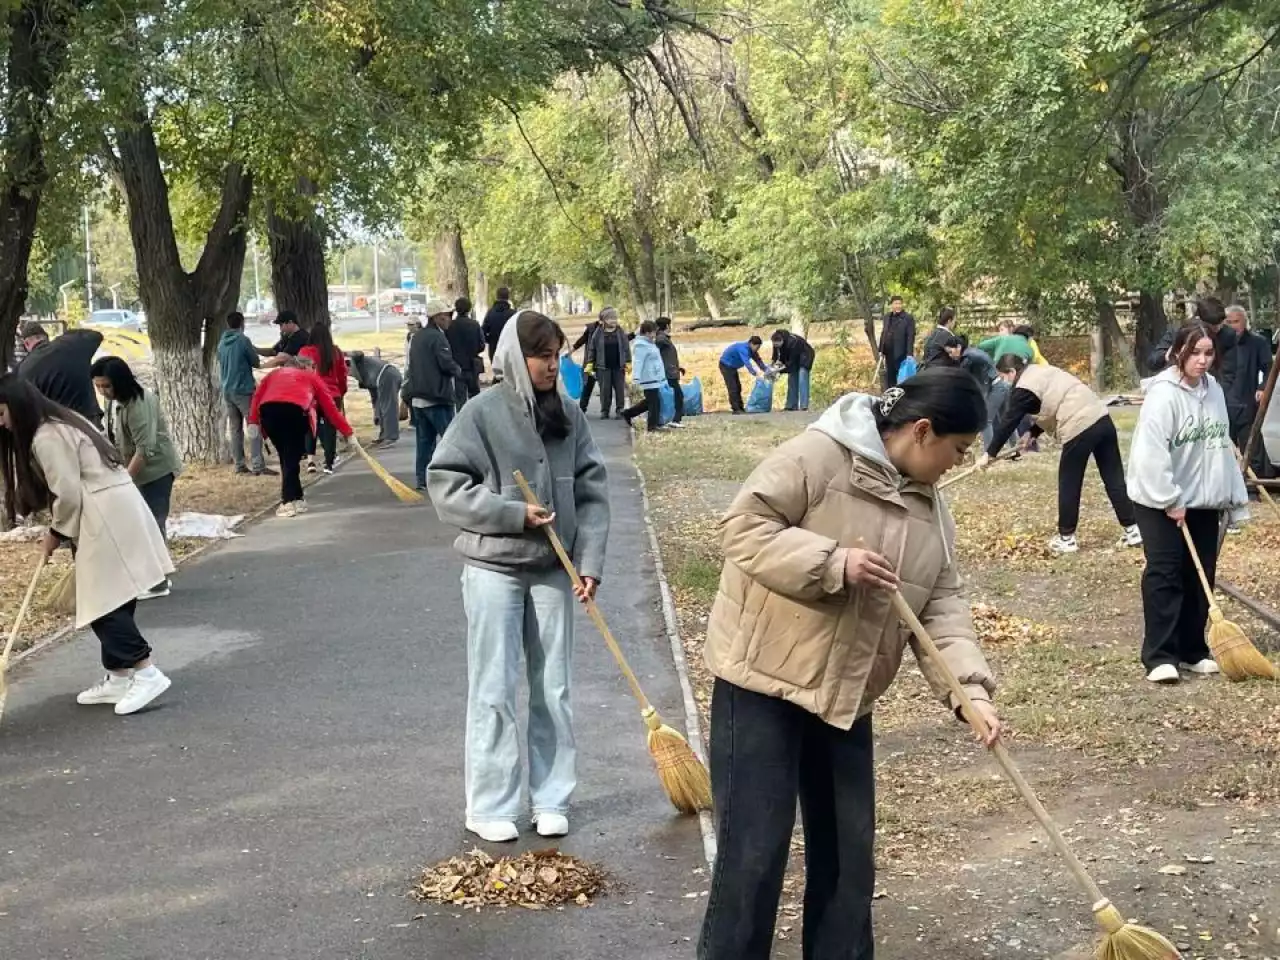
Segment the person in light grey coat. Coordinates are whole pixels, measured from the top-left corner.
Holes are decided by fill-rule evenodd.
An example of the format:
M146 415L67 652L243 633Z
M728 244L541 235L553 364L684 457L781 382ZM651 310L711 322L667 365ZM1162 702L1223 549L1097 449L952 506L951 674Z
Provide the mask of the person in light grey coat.
M614 307L606 307L600 314L600 325L592 336L587 348L586 359L588 371L593 374L600 386L601 408L601 419L609 419L613 408L620 417L626 404L626 375L632 361L630 345L626 332L619 325L619 315Z
M349 365L356 378L360 388L368 391L379 432L374 444L388 446L397 442L400 434L399 409L400 395L403 379L400 370L394 365L361 351L353 351L348 354Z
M557 364L566 339L558 326L542 314L524 310L507 321L494 354L494 368L503 381L466 404L438 445L427 471L427 489L441 521L462 528L455 545L466 561L462 577L463 602L468 622L468 694L465 771L466 828L489 842L516 840L521 792L519 729L516 713L519 663L523 651L530 687L528 728L529 788L534 824L541 837L561 836L568 832L567 811L576 782L571 683L575 593L581 602L593 596L602 576L610 522L607 470L580 408L560 390ZM550 525L558 534L583 577L582 589L573 588L542 528ZM529 507L513 476L519 469L545 506Z

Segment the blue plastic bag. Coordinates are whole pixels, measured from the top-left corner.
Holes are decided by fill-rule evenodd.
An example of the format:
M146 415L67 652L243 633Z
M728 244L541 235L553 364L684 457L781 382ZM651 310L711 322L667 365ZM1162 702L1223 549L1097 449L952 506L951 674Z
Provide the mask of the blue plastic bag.
M681 386L684 398L684 406L683 415L687 417L702 415L704 411L703 402L703 392L700 378L695 377L691 383Z
M763 379L757 379L746 404L746 412L751 414L772 412L773 394L773 383Z
M659 387L660 401L659 418L660 424L664 425L670 423L675 418L675 398L673 389L668 383L664 383Z
M582 367L576 363L571 354L565 354L560 357L559 368L559 374L563 384L565 392L571 399L577 400L581 397L584 385L584 372Z
M901 363L898 369L897 382L900 383L914 375L918 372L918 365L916 359L912 356L907 356Z

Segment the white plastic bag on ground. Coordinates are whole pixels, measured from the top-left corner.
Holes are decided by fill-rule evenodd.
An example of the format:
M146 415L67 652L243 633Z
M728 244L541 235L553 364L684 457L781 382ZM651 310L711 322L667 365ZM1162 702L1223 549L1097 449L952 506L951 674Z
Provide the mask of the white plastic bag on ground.
M243 515L229 516L186 512L168 517L167 534L170 539L206 539L210 540L229 539L243 536L232 529L245 519Z

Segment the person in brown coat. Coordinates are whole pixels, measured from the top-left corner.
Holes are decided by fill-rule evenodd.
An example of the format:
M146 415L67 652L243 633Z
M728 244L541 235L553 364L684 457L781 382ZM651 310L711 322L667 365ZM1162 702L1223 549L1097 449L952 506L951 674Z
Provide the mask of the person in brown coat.
M972 377L960 369L925 370L879 397L846 395L802 435L780 446L753 471L722 520L725 561L707 632L705 661L716 678L711 709L710 760L719 849L697 957L701 960L765 960L769 957L799 795L806 841L804 956L871 960L875 829L872 710L899 670L904 650L910 644L934 693L955 711L945 684L892 609L890 591L898 589L937 642L943 657L990 724L993 744L1001 728L991 701L995 679L978 645L952 553L953 523L934 487L941 475L960 462L986 418L984 397Z

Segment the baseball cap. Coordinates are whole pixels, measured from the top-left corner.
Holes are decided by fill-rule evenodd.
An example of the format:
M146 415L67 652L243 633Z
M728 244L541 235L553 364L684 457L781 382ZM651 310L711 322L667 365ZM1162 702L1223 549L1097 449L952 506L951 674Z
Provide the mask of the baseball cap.
M432 317L444 314L452 314L455 308L440 298L432 298L427 301L424 314L428 317Z

